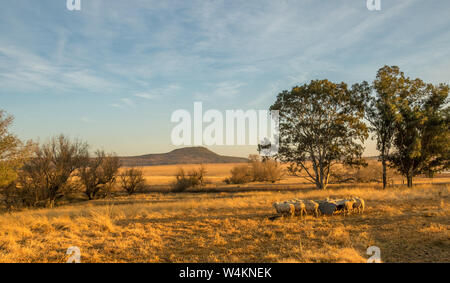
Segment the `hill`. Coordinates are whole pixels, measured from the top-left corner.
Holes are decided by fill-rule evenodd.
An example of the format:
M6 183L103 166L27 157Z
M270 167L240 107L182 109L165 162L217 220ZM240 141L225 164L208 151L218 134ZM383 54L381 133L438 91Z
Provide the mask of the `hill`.
M177 149L167 153L155 154L149 154L140 156L120 157L123 166L141 166L164 165L180 164L221 163L240 163L247 162L248 159L239 157L223 156L213 152L207 148L201 147L189 147L185 148Z

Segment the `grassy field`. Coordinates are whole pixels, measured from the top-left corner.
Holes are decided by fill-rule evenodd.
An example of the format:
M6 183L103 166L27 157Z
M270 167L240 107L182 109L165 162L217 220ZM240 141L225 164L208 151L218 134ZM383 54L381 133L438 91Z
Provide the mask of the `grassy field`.
M317 191L297 179L287 178L279 184L252 184L240 187L220 186L218 182L227 175L232 165L227 164L208 166L208 177L215 181L203 192L171 193L163 189L152 191L131 196L120 195L110 199L74 203L51 209L28 210L0 215L0 262L63 262L67 261L66 249L73 245L81 248L81 262L365 262L369 256L365 253L369 246L378 246L381 250L382 262L450 262L450 206L449 185L443 184L448 178L434 179L435 184L427 184L425 179L411 190L399 185L382 191L377 184L332 185L328 191ZM274 215L273 202L295 198L318 199L329 197L344 197L356 195L366 199L366 212L362 215L323 217L283 218L272 221L267 218ZM148 183L168 185L177 166L144 167Z
M182 165L170 165L152 166L140 167L143 171L147 184L155 186L161 186L168 185L173 182L176 171L181 167L187 171L201 167L197 164L184 164ZM225 164L204 164L207 171L207 179L212 187L224 187L223 180L230 175L230 170L236 166L242 165L242 163L229 163ZM418 177L413 180L417 184L437 184L450 182L450 173L445 174L441 174L432 179ZM287 173L282 179L274 185L284 187L291 185L296 186L299 184L309 184L304 178L300 177L290 176ZM394 170L390 169L388 171L388 175L393 182L397 185L404 184L406 181L400 176L396 174ZM381 174L381 167L377 161L369 161L370 167L375 168L376 173ZM242 186L254 186L259 184L252 183L252 184ZM262 185L267 186L267 183ZM368 173L374 173L369 171Z
M207 166L209 184L206 189L177 194L169 192L168 187L178 166L156 166L143 168L149 187L148 191L130 197L119 194L110 199L77 202L51 209L27 210L0 215L0 262L63 262L67 261L66 249L74 245L81 249L81 262L365 262L369 257L365 252L369 246L380 246L382 262L450 262L450 211L448 178L418 179L418 184L412 190L400 185L382 191L379 184L351 184L331 185L328 191L318 191L299 177L287 177L277 184L254 183L241 186L224 185L221 181L227 176L234 164L215 164ZM274 215L273 202L295 198L318 199L329 197L344 197L354 195L366 198L367 208L363 215L337 216L329 217L283 218L272 221L267 218ZM199 165L184 165L185 170Z

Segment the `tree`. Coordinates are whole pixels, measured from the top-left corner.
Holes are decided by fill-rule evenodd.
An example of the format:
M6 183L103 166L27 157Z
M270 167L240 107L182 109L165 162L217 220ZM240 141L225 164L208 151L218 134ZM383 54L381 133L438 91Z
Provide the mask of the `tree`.
M411 80L407 77L407 87L400 94L400 100L398 104L399 118L395 124L396 126L394 139L395 151L388 159L392 164L402 175L406 177L408 187L412 187L413 183L413 177L422 174L432 174L449 168L450 146L449 115L448 98L449 86L445 84L436 85L426 84L420 79Z
M102 187L113 184L115 182L120 165L119 158L113 154L107 154L103 151L96 151L96 157L90 158L88 162L82 165L77 174L85 188L85 193L88 197L90 201L95 198Z
M22 172L22 179L25 183L24 186L33 188L42 192L38 199L49 201L47 205L52 206L54 202L61 194L73 172L85 165L88 161L88 145L78 140L72 141L63 135L54 137L47 143L36 147L32 157L24 166Z
M8 186L17 179L19 170L30 156L33 145L31 141L24 143L14 135L9 132L8 129L13 121L13 117L7 114L2 110L0 110L0 187Z
M131 168L127 170L126 170L120 174L120 179L122 187L126 190L129 195L131 195L135 193L135 192L143 187L145 183L145 179L144 179L142 170L135 168Z
M379 70L371 89L366 82L360 84L361 92L366 93L367 103L366 118L370 124L369 128L377 142L377 149L380 153L379 159L382 163L382 176L383 188L387 187L387 163L391 148L393 143L396 126L396 122L399 118L398 110L397 106L400 95L404 91L407 86L407 81L404 75L397 66L385 66ZM369 96L372 88L375 90L375 96Z
M349 89L345 83L336 84L326 80L315 80L306 85L294 87L291 91L284 91L278 94L276 102L271 106L269 110L279 110L280 116L280 147L278 156L282 161L291 163L291 173L298 174L305 170L307 180L315 184L318 189L326 189L332 167L336 163L359 166L364 163L362 157L364 140L368 138L368 129L362 121L364 114L364 99L357 86ZM312 169L307 165L312 163Z

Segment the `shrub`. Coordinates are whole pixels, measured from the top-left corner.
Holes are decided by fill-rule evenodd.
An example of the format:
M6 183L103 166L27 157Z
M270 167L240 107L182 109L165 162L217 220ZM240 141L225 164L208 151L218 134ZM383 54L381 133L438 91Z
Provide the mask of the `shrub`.
M85 189L85 193L88 197L91 200L99 196L99 192L104 186L106 190L116 181L117 174L120 167L120 163L118 157L112 154L107 154L103 151L96 151L96 157L91 159L78 170L78 176Z
M225 183L230 184L243 184L251 182L253 178L250 165L240 165L233 168L232 167L231 173L231 177L225 179Z
M354 168L342 166L337 168L333 169L333 171L330 175L330 183L336 183L334 184L345 183L382 183L382 167L378 162L374 162L370 161L367 165L359 168ZM388 175L393 175L393 172L388 172Z
M187 174L183 168L179 168L175 176L176 180L172 184L172 191L177 192L182 192L190 188L202 187L206 184L205 177L206 173L206 169L203 165L198 169L193 169Z
M284 175L284 171L280 163L279 163L274 160L268 160L264 162L262 162L263 172L263 177L259 181L267 182L271 182L273 183L280 180Z
M273 160L266 159L263 161L260 160L258 156L252 155L251 154L249 164L236 166L231 171L231 177L225 179L224 182L228 184L243 184L251 182L275 182L280 180L284 176L284 172L281 166L277 161Z
M134 194L134 193L143 188L145 184L145 180L143 176L143 171L140 169L135 168L131 168L127 170L126 170L120 174L120 181L123 189L130 195Z

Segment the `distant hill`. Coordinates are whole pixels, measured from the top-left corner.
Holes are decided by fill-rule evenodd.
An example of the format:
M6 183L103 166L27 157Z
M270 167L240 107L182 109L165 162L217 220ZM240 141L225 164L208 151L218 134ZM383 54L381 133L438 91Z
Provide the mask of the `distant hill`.
M217 154L206 148L202 147L188 147L186 148L177 149L167 153L155 154L149 154L140 156L124 157L120 157L123 166L144 166L161 165L184 164L217 163L240 163L247 162L249 159L238 157L224 156Z

